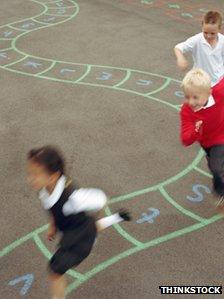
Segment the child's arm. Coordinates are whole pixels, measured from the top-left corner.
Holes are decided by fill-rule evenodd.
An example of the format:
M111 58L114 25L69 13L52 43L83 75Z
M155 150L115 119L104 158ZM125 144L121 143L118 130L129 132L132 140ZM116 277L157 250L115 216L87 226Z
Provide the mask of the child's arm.
M188 52L192 52L192 51L196 44L197 40L197 36L194 36L181 43L177 44L174 48L174 52L177 60L177 64L180 69L180 70L185 71L188 67L188 63L184 55L184 53Z
M49 241L50 241L54 240L54 238L56 234L57 230L55 224L53 216L50 216L49 227L47 233L47 237Z
M179 48L175 47L174 50L174 51L176 58L178 68L182 71L185 71L188 67L188 62L182 52Z
M89 188L83 188L76 190L70 197L63 207L63 211L64 215L68 215L81 212L84 211L98 211L102 209L105 205L107 200L107 196L106 195L103 191L99 189Z
M202 126L203 122L201 120L197 121L196 122L192 120L187 110L186 110L183 105L180 115L181 117L181 131L180 136L181 134L181 140L183 144L183 145L188 146L192 144L197 141L201 141L200 140L202 133Z

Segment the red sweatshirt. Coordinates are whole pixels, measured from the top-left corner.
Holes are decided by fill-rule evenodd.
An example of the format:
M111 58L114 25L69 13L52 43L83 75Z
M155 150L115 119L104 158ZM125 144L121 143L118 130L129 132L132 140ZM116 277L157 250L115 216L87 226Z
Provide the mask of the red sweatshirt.
M212 95L216 103L213 106L194 112L188 104L184 103L182 107L180 112L181 124L181 140L184 145L188 146L192 144L196 141L200 143L203 148L208 148L215 145L224 144L224 77L221 81L212 88ZM198 133L195 130L195 126L196 122L201 120L203 122Z

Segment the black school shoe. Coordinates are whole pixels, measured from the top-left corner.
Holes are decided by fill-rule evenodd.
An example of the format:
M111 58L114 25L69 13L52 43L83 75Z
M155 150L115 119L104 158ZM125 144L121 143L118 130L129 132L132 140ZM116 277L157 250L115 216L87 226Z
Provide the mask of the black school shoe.
M118 212L120 217L123 218L124 221L131 221L131 219L132 219L130 214L129 211L128 211L124 209L120 209L122 210L118 210L120 211Z

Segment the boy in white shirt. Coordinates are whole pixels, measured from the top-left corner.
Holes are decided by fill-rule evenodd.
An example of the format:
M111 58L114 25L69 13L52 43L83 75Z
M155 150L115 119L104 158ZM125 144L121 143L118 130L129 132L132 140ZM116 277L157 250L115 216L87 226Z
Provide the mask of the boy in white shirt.
M220 31L222 24L222 17L220 13L215 11L209 11L204 15L202 23L202 32L195 35L189 38L185 41L176 45L174 49L177 61L177 64L181 71L185 71L188 67L188 62L185 57L184 54L188 52L192 53L195 68L201 68L210 75L212 82L213 87L224 75L224 35L220 33Z

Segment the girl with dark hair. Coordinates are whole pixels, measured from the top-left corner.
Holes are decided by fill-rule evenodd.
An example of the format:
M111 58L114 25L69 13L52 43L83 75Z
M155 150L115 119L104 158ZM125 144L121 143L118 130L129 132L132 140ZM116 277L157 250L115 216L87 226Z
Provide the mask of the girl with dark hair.
M107 198L104 192L100 189L86 188L76 189L71 180L66 177L65 170L64 160L60 152L55 148L51 146L47 146L36 149L32 149L28 154L27 169L27 174L28 182L34 190L39 191L39 197L44 208L49 211L50 217L50 222L47 236L49 240L53 240L58 230L62 235L58 249L49 262L49 276L51 292L54 299L65 299L66 280L63 274L71 268L80 264L90 253L96 238L97 232L123 220L130 221L129 213L125 211L120 212L96 221L88 212L101 210L106 204Z

